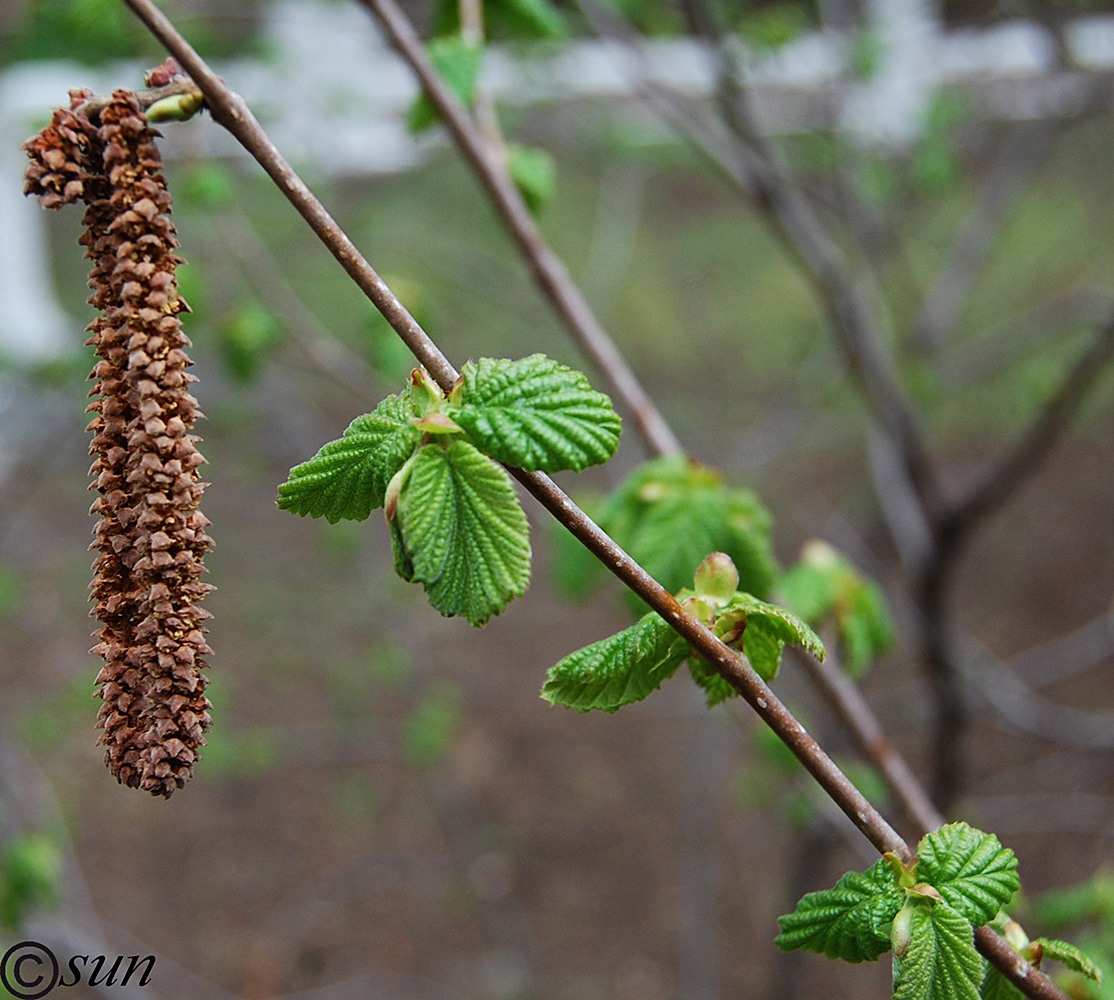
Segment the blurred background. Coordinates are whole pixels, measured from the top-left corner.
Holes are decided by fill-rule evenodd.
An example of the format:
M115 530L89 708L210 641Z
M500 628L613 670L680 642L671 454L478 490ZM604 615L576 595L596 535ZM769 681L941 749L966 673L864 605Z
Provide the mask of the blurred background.
M383 522L327 524L280 513L274 498L288 471L405 381L412 359L259 170L207 116L163 127L202 410L210 553L213 728L194 782L164 802L114 784L95 745L89 570L86 289L78 209L49 214L22 197L23 141L44 125L71 87L133 88L164 55L118 0L4 0L0 21L0 946L30 937L66 954L157 955L146 997L630 1000L889 996L889 961L857 968L775 949L776 916L876 855L737 700L710 710L682 672L649 700L612 716L576 715L537 697L555 659L630 623L618 583L570 594L567 548L543 510L525 496L535 555L531 590L481 631L439 616L393 569ZM1020 855L1026 929L1078 941L1102 961L1114 955L1114 444L1109 342L1114 339L1114 12L1104 0L832 0L712 5L763 145L845 255L847 284L866 290L883 316L884 348L948 496L959 497L1027 440L1022 473L946 566L941 617L926 619L923 534L893 447L850 369L809 271L724 168L734 140L717 115L717 45L694 31L690 7L658 0L502 1L485 10L490 43L477 86L509 138L536 152L531 185L541 226L691 455L766 504L778 564L793 567L808 539L825 539L882 588L896 639L871 649L862 689L913 770L935 788L941 682L930 670L932 636L946 628L950 687L961 701L945 811L995 833ZM438 125L414 130L417 87L365 8L353 2L166 0L165 12L253 107L279 146L453 362L544 351L610 389L555 320L470 172ZM901 817L796 659L788 659L775 688L886 814ZM651 457L630 419L616 459L560 484L590 504ZM406 5L425 36L442 33L452 7ZM1066 984L1079 997L1114 997L1111 988ZM128 993L108 985L73 996Z

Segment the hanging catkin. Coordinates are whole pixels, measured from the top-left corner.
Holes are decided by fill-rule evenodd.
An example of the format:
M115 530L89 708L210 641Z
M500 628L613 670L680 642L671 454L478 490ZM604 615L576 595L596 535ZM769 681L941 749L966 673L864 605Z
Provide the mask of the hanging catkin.
M189 311L175 283L177 241L156 137L132 92L120 90L88 117L80 111L90 94L74 92L72 108L56 110L52 123L24 146L30 157L25 190L51 209L80 199L87 205L81 241L92 264L90 301L100 313L90 328L98 360L94 368L91 487L99 493L90 511L99 516L94 543L93 614L101 624L94 649L105 661L97 681L103 702L98 719L108 767L121 783L167 797L190 778L210 720L203 670L208 647L203 624L210 614L199 605L211 586L201 581L203 555L212 543L205 530L209 523L198 507L203 488L197 471L204 462L191 429L200 413L188 387L194 379L178 314Z

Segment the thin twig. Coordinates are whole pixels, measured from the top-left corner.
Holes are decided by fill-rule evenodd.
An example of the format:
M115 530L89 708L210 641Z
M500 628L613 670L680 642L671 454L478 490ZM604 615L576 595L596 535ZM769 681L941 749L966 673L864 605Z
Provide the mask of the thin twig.
M372 380L369 364L340 342L321 322L291 286L266 245L240 208L225 208L215 222L218 237L240 266L241 270L263 298L275 305L286 320L286 328L311 361L320 369L353 393L365 398Z
M1006 662L1003 666L1035 689L1060 682L1094 667L1114 653L1114 603L1108 609L1087 623L1046 642L1028 649Z
M504 165L491 151L478 128L432 64L413 25L393 0L360 0L376 15L398 51L412 68L427 95L444 120L463 156L475 171L533 273L536 282L572 332L581 348L611 383L615 391L631 411L640 430L652 450L660 455L677 453L683 450L673 431L641 385L568 272L562 260L547 244Z
M512 473L539 502L684 638L698 656L708 661L780 737L831 798L880 852L892 851L907 861L913 857L910 847L848 779L739 654L725 645L603 532L547 475L511 469ZM261 165L443 389L450 389L458 373L389 289L273 145L243 100L220 80L151 0L124 1L177 60L201 89L216 120L227 127ZM1049 979L1028 964L1007 943L985 927L975 933L979 950L1033 1000L1069 1000Z

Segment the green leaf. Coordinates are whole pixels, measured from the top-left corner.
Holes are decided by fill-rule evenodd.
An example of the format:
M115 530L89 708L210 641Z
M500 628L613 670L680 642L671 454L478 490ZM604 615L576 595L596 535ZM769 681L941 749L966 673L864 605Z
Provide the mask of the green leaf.
M910 897L894 922L894 1000L978 1000L983 976L983 962L974 948L972 926L964 916L943 902L923 897Z
M895 885L892 871L885 860L880 860L864 873L850 872L844 875L832 889L807 894L800 900L794 913L777 918L782 931L774 941L784 952L801 948L853 963L873 961L890 948L889 924L901 909L904 895Z
M623 706L644 699L672 674L689 653L688 646L660 616L652 612L626 630L577 651L564 658L549 670L541 697L554 704L559 704L585 712L593 709L614 712Z
M1019 887L1016 858L1011 850L1002 847L996 836L974 829L962 822L946 825L924 837L918 847L919 862L917 876L932 885L950 906L962 914L976 927L991 921L1001 908L1006 906Z
M519 360L485 359L463 365L459 408L449 414L467 432L478 447L498 461L532 471L554 472L569 469L579 470L608 460L618 445L621 422L606 395L592 390L585 376L538 353Z
M782 650L786 643L796 645L822 661L825 655L824 645L814 631L800 618L786 609L759 600L748 594L738 593L717 617L714 629L720 635L727 629L738 629L740 623L744 623L742 650L757 673L767 682L772 681L778 672Z
M1019 989L996 968L988 963L985 963L984 976L979 991L979 1000L1024 1000L1024 996Z
M682 456L668 456L645 463L624 482L598 512L597 521L622 547L672 593L689 584L700 562L712 551L722 551L732 559L740 575L739 589L761 597L769 592L777 570L772 551L769 515L752 491L726 486L720 473Z
M427 53L435 68L462 105L468 108L472 106L483 53L482 47L468 44L459 33L430 40L427 46ZM414 134L424 131L439 121L439 114L424 91L412 105L408 114L408 127Z
M1062 963L1072 970L1100 984L1103 978L1101 970L1094 961L1085 954L1076 946L1064 941L1039 937L1033 941L1030 945L1039 945L1045 959L1049 958Z
M419 442L422 433L410 422L415 413L408 394L398 394L385 398L373 413L357 417L345 431L343 437L328 443L312 458L292 469L286 482L279 486L278 507L300 515L323 516L333 523L342 518L358 520L366 519L374 509L383 505L387 483L412 453Z
M803 548L800 561L782 576L777 588L782 602L817 629L829 620L835 624L844 650L844 667L851 676L861 676L874 658L889 649L894 643L895 633L884 598L876 584L860 574L848 560L824 541L811 541Z
M530 550L528 525L508 474L466 441L446 438L452 443L427 445L418 450L401 486L395 517L397 531L392 534L397 569L401 566L403 578L422 583L433 606L445 616L463 616L476 627L502 611L511 599L524 593L529 581Z
M459 730L463 715L462 696L460 689L454 684L443 682L432 687L404 722L402 737L406 757L412 764L427 767L437 764L443 760Z
M512 179L522 196L532 214L538 216L552 198L556 185L556 170L553 158L546 150L538 148L528 148L516 143L507 143L507 168Z
M697 685L703 689L706 695L706 705L711 708L738 694L724 677L720 674L706 661L690 657L689 664L690 674Z

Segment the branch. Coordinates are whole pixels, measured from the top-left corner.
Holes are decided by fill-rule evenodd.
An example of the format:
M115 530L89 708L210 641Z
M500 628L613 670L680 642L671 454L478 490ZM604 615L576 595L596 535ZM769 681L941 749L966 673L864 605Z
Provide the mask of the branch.
M722 643L710 630L683 609L671 595L619 547L544 474L509 470L546 509L685 639L697 655L707 660L769 725L852 822L880 852L893 851L907 861L912 859L912 850L829 757L759 677L742 656ZM124 1L177 60L200 88L216 120L225 125L261 165L443 389L450 389L457 376L455 369L414 320L273 145L241 97L226 87L151 0ZM1049 979L1028 964L989 928L981 928L976 935L980 950L1030 997L1036 1000L1069 1000Z
M1114 748L1114 712L1079 708L1060 704L1038 693L1007 666L996 659L991 653L968 638L967 643L976 651L971 659L980 661L978 667L965 671L967 684L978 690L986 704L1014 730L1040 737L1052 743L1086 751L1102 751Z
M653 451L660 455L684 451L677 438L636 377L569 274L561 258L547 244L507 170L504 159L496 155L475 123L433 66L412 23L394 0L360 0L379 20L398 51L414 71L432 104L443 118L460 151L482 183L490 199L511 234L539 286L572 333L579 346L607 378L617 394L630 409L643 436Z
M1111 316L1072 368L1029 428L1002 459L989 469L963 500L955 505L939 527L939 537L954 547L968 535L976 525L1008 500L1027 479L1033 476L1067 430L1089 392L1114 356L1114 316Z

